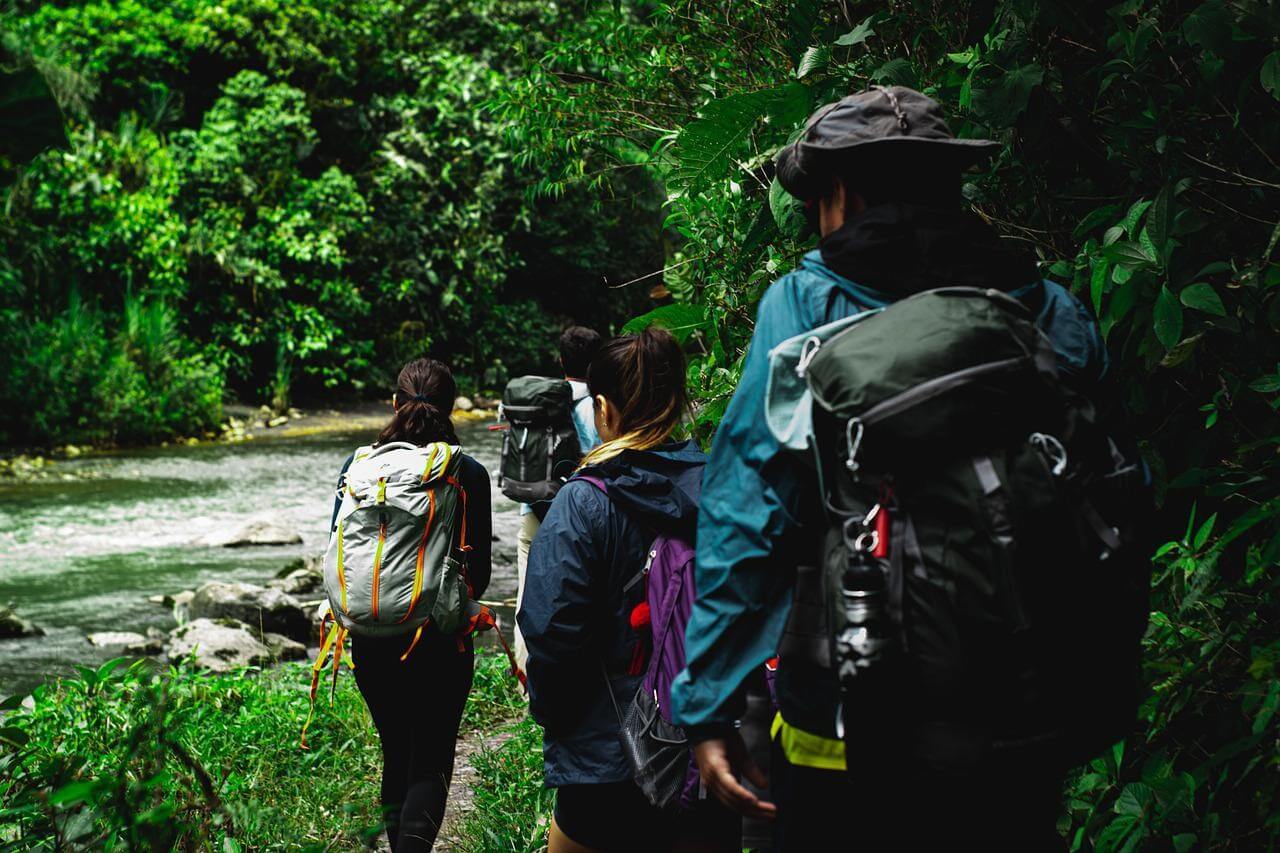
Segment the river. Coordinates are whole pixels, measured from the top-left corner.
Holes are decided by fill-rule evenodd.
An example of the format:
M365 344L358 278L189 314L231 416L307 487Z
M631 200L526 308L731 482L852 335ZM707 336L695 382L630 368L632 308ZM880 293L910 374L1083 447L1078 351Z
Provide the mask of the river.
M353 447L370 442L375 433L366 431L258 439L241 443L170 447L92 456L60 463L71 479L0 486L0 599L48 632L41 638L0 640L0 697L29 689L50 677L73 672L75 664L92 664L119 654L119 650L93 648L86 639L87 633L106 630L144 632L149 627L167 629L173 626L171 610L147 601L149 596L195 588L212 579L263 583L297 558L324 551L337 471ZM459 425L463 447L491 471L495 537L493 578L485 600L514 599L517 507L496 489L496 473L500 440L483 422ZM292 525L304 539L302 545L229 549L193 546L201 536L259 515L271 515Z

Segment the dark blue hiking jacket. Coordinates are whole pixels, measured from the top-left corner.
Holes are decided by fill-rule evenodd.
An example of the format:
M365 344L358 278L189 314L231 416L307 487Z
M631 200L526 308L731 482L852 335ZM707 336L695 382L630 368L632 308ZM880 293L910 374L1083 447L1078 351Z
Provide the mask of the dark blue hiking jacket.
M769 351L783 341L827 323L892 302L928 288L957 285L1000 288L1025 302L1055 347L1065 380L1085 387L1099 380L1108 368L1105 349L1096 325L1086 309L1062 286L1038 279L1034 261L1014 251L973 215L913 208L905 204L872 208L807 254L798 268L775 282L763 296L739 385L717 431L705 475L698 528L696 578L698 596L686 631L686 669L674 682L673 715L695 740L726 732L738 712L734 695L749 673L775 654L790 607L795 569L821 539L822 519L813 469L780 447L766 425L764 405ZM815 684L787 691L801 702L827 703L828 692ZM834 718L829 709L804 708L791 715L783 699L784 719ZM857 283L831 269L832 262L864 283Z
M642 582L624 592L624 585L643 569L652 540L661 531L693 536L705 457L692 441L665 445L650 451L627 451L587 472L605 481L608 495L589 483L572 478L557 494L532 543L518 622L528 650L527 674L532 716L544 729L545 776L548 787L628 781L633 775L620 747L618 718L605 681L606 669L618 704L625 710L639 684L640 675L626 675L641 636L630 626L630 612L644 598Z

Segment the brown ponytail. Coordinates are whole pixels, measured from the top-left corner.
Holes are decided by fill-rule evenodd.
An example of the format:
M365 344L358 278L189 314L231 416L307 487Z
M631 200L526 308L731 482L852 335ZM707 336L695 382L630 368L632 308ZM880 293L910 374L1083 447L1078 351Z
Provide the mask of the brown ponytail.
M450 417L457 394L456 383L448 366L435 359L423 358L407 363L398 375L394 415L377 439L376 445L400 441L421 445L437 442L445 442L456 445L460 443Z
M684 355L678 342L668 331L659 327L651 327L639 334L615 338L604 345L591 361L587 373L587 385L592 396L603 395L618 410L620 421L616 430L618 437L592 450L583 460L582 466L600 464L627 449L643 450L657 446L666 441L688 411Z

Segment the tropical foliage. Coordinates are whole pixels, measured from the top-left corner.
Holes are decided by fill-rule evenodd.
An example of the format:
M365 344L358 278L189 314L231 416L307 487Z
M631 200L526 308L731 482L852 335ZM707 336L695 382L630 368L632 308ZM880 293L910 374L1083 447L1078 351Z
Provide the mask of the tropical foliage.
M632 323L663 322L688 342L700 437L709 438L735 386L761 293L810 247L795 206L772 178L772 157L816 106L872 84L915 85L948 105L957 134L1003 141L1003 154L963 183L966 204L1039 257L1046 275L1068 285L1098 316L1111 354L1111 377L1141 436L1161 505L1141 728L1075 777L1061 826L1073 850L1263 849L1280 843L1280 715L1280 421L1280 11L1262 0L1195 0L896 2L870 7L820 0L497 2L99 0L49 3L17 0L3 18L5 66L31 85L0 88L0 122L53 93L66 120L65 142L13 177L30 152L0 148L0 180L11 180L0 247L0 440L35 441L84 436L118 440L195 431L216 420L223 381L237 395L283 405L291 395L379 387L397 359L429 349L444 353L472 383L489 384L544 358L550 329L563 318L607 322L641 313L648 292L670 301ZM530 784L528 754L493 758L494 800L521 814L546 811Z
M0 103L5 138L24 141L0 154L0 178L10 184L0 231L0 376L0 442L134 441L203 432L219 420L223 392L284 409L292 398L384 392L402 360L430 352L450 361L466 386L498 387L512 371L552 370L555 333L568 320L607 326L631 313L643 295L602 298L601 275L621 281L661 264L657 196L650 181L616 202L551 205L529 197L533 176L517 168L498 121L482 107L517 73L516 53L544 44L558 13L544 3L328 2L92 0L72 3L11 2L0 17L7 67ZM158 373L134 358L124 307L127 301L174 319L165 328L169 370ZM133 410L131 398L140 388L164 415Z

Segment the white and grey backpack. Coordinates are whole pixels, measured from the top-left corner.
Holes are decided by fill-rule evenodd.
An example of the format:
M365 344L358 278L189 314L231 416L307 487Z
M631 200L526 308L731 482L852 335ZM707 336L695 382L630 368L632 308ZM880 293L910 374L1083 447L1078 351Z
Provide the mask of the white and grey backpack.
M465 520L466 495L457 477L461 448L441 442L419 446L404 441L357 449L342 486L342 501L324 560L324 583L333 616L340 627L363 637L409 634L430 621L444 634L465 630L478 607L472 603L461 555L468 549Z

